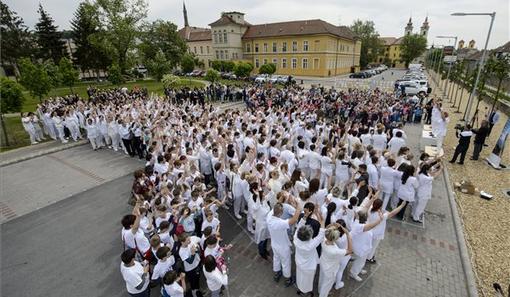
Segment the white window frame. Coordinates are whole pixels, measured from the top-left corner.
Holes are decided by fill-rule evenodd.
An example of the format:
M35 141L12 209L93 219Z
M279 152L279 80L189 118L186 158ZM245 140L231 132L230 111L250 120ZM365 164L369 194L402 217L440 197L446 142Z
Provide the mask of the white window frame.
M291 69L296 69L297 67L297 58L292 58L291 61Z

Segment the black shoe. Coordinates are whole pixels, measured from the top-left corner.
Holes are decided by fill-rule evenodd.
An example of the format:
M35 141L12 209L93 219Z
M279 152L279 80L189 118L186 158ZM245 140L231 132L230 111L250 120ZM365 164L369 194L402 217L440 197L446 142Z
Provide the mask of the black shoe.
M487 144L483 144L484 147L488 147L488 145Z
M285 287L288 287L294 284L294 281L292 277L288 278L285 282Z
M454 164L455 162L456 161L453 160L449 161L449 163Z
M366 261L372 264L375 264L376 262L375 258L371 258L373 259L367 259Z
M478 158L470 158L470 160L478 160Z
M463 162L457 162L457 164L462 165L465 163Z
M420 220L416 220L412 219L413 221L413 222L422 224L423 222Z
M280 271L277 272L276 271L273 278L275 282L279 282L279 280L280 280L282 276L282 272Z

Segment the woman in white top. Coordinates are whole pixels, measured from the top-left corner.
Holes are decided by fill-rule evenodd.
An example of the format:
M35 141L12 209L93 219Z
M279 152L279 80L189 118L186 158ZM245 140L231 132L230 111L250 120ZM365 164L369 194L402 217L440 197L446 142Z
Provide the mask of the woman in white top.
M114 151L118 151L119 147L121 147L122 146L118 129L118 124L116 120L115 120L113 116L109 116L107 117L107 121L108 129L107 127L108 132L108 136L111 140L112 146L114 150Z
M335 186L337 186L341 188L339 189L343 189L346 184L347 184L351 177L351 169L350 169L352 166L350 162L346 159L345 151L341 150L337 155L337 157L335 161Z
M218 269L216 259L211 255L207 255L204 260L203 272L206 279L207 285L211 293L210 297L219 297L221 290L222 286L227 286L228 282L227 269L225 265L222 266L221 269L222 270Z
M419 187L418 187L416 196L417 200L413 205L412 212L412 217L414 222L421 223L421 218L428 202L431 198L432 192L432 185L433 179L441 173L442 169L441 163L437 164L437 168L426 163L421 166L418 178Z
M64 128L64 122L62 118L56 113L58 112L52 112L52 120L57 131L58 137L61 141L62 143L66 143L68 142L66 138L65 139Z
M357 212L357 219L353 223L351 228L351 232L353 243L353 252L355 256L350 271L350 277L359 282L363 280L359 276L359 274L366 274L366 272L363 268L365 264L369 254L372 249L372 234L371 230L375 227L381 222L383 217L381 213L379 213L379 219L372 223L367 223L368 214L365 210L361 210Z
M312 295L314 278L317 266L319 262L319 257L317 252L317 248L322 242L324 238L324 222L320 216L321 229L320 227L319 234L314 238L312 238L313 234L313 230L310 226L305 225L306 219L302 217L297 226L297 230L294 234L295 255L296 271L296 284L300 293L306 296Z
M414 176L415 172L415 167L411 165L406 165L403 171L401 180L401 184L398 190L397 195L399 199L399 205L404 201L411 202L415 202L415 197L416 191L419 186L418 179ZM404 206L398 214L397 217L402 221L405 214L406 206Z
M383 204L381 209L385 211L389 201L394 191L394 183L395 179L400 178L402 173L402 172L396 170L395 165L396 163L394 159L390 158L386 161L387 166L382 166L380 170L380 178L379 182L382 195Z
M89 140L93 149L93 150L97 150L99 147L98 139L99 137L99 132L97 126L92 118L87 118L85 128L87 132L87 137Z
M368 256L367 261L370 263L376 263L375 254L378 246L381 240L384 239L386 224L387 219L391 218L394 216L405 206L406 202L403 203L399 206L390 212L385 211L382 207L384 202L380 199L376 199L372 204L368 216L367 223L373 223L377 221L380 217L379 213L383 214L381 223L380 223L375 227L371 230L372 234L372 249Z
M269 204L274 205L276 202L276 195L281 191L283 186L282 179L280 176L279 171L276 169L270 172L270 177L271 177L267 183L267 188L269 191L267 200L271 203Z
M71 136L72 137L74 141L77 141L80 137L81 139L81 135L79 127L79 122L78 118L74 113L72 110L65 112L65 116L66 127L70 130Z
M322 148L321 156L321 168L320 187L323 188L329 189L331 185L331 181L333 174L334 164L331 157L331 153L328 151L328 147L326 146Z
M302 174L301 169L297 168L298 169L295 169L291 176L290 183L291 183L291 187L289 190L293 196L297 197L298 195L299 197L299 193L305 190L309 187L309 183L306 179L302 177Z
M32 145L38 143L36 140L36 132L32 122L31 121L31 120L27 113L27 115L23 115L23 113L22 112L21 117L22 124L25 130L29 135L30 139Z
M184 293L186 290L186 283L185 276L184 272L179 275L174 271L168 271L163 278L163 287L161 293L163 297L184 297Z
M37 141L41 141L45 139L43 132L43 130L39 124L40 121L37 115L32 112L29 112L28 115L29 116L34 128L35 132L35 136Z
M342 259L351 254L352 252L352 241L347 229L340 225L333 224L335 225L328 227L325 233L325 240L321 246L320 268L319 283L319 297L327 297L332 287L336 280L336 274L340 267ZM346 234L347 242L347 247L343 249L337 246L336 242L340 236L339 228Z
M259 255L263 258L267 260L269 254L267 250L267 242L270 237L269 232L267 228L267 224L266 220L267 216L271 209L264 195L255 194L256 200L253 205L253 209L255 221L255 240L258 246Z

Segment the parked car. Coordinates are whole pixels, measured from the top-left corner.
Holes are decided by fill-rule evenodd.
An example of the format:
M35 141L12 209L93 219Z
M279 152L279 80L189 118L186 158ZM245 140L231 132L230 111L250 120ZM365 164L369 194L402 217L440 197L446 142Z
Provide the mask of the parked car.
M364 72L356 72L358 73L353 73L349 75L349 78L366 78L368 77L366 73Z
M268 75L266 74L260 74L262 75L258 75L255 79L254 82L257 83L266 83L268 80Z

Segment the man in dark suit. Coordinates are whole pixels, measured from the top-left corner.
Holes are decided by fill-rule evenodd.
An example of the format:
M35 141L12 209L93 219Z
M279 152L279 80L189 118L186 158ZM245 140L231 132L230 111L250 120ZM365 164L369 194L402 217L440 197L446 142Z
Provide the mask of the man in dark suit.
M459 164L464 164L464 162L465 156L469 147L471 136L474 134L471 130L471 125L467 124L463 130L459 133L459 131L456 131L456 135L459 139L459 141L451 161L448 162L453 163L457 160L457 158L460 154L460 159L458 163Z

